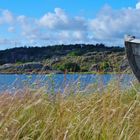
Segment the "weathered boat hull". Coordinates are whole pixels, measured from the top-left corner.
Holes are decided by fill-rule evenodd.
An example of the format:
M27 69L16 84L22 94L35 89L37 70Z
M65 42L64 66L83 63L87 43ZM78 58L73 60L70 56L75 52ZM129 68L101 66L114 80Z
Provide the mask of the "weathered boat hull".
M135 39L135 37L130 37L130 36L126 38L125 39L125 44L127 57L129 62L130 66L131 67L134 74L140 83L140 41L139 39Z

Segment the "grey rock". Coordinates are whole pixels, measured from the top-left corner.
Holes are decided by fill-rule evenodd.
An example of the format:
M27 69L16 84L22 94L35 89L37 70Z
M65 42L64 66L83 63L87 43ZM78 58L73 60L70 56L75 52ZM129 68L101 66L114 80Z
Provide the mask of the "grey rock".
M99 65L97 64L93 64L89 70L90 71L99 71Z
M13 66L15 65L8 63L10 64L5 64L1 66L0 65L0 70L11 68L15 67Z
M33 63L28 63L22 64L16 67L17 70L41 70L43 68L43 64L42 64L38 62L31 62Z

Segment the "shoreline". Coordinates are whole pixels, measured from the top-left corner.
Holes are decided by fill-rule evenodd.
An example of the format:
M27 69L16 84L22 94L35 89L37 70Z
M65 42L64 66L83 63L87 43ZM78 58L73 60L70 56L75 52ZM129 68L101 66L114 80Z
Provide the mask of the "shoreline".
M33 75L31 74L39 75L43 75L58 74L62 75L61 74L63 75L72 74L82 74L80 75L84 74L82 75L87 74L96 74L100 75L109 74L132 74L132 72L66 72L68 73L62 72L0 72L1 75L13 75L17 74L22 75Z

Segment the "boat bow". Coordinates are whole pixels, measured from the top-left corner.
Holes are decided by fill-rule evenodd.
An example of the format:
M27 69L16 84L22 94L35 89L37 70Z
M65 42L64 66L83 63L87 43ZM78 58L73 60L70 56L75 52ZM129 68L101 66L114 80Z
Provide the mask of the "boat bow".
M137 39L133 36L125 36L125 44L127 57L131 68L132 68L132 70L139 82L140 82L140 39Z

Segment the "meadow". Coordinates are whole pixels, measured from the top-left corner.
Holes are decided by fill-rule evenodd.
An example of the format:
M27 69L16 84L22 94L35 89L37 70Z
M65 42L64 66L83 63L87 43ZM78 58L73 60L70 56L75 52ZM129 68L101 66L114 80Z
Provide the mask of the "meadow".
M115 81L104 87L102 84L97 89L96 85L89 86L87 90L80 92L77 90L74 91L70 89L66 90L65 89L65 93L57 92L49 94L42 88L34 90L28 89L18 90L13 94L6 92L0 95L0 140L20 140L18 139L27 140L140 140L140 95L139 84L136 82L132 82L130 88L125 89L121 89L119 81ZM90 90L90 93L86 92Z

